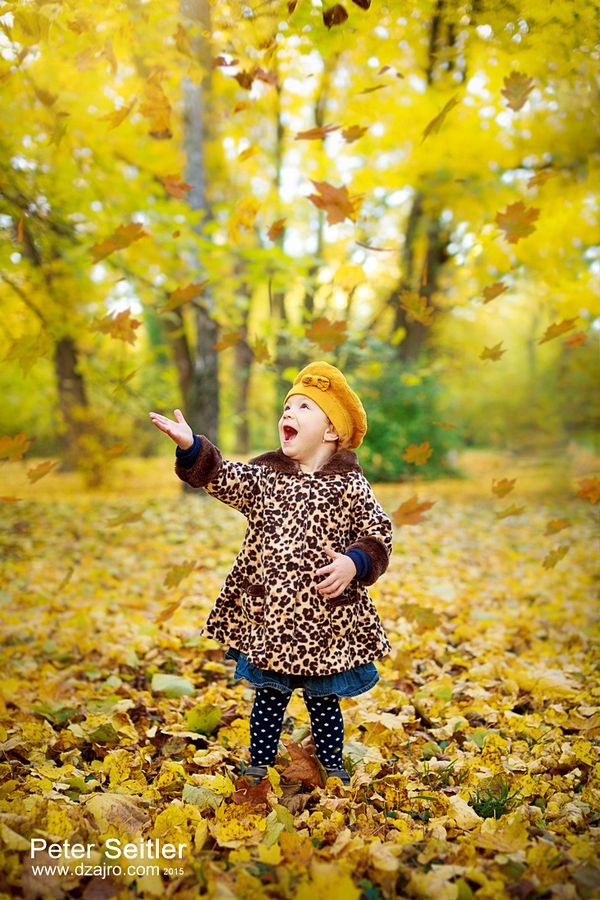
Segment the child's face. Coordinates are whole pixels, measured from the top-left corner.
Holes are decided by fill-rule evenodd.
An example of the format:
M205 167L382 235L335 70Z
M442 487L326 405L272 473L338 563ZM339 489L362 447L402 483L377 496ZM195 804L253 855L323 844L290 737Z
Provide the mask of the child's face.
M295 458L301 458L313 452L318 447L322 445L324 437L329 437L333 445L337 436L335 428L330 424L327 416L315 401L302 394L293 394L284 404L283 412L278 424L281 446L289 455Z

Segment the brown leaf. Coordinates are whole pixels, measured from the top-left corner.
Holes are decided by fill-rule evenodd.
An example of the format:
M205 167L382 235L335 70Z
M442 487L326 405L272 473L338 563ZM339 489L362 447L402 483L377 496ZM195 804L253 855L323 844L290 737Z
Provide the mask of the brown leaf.
M533 88L533 79L528 77L526 74L513 70L509 76L505 77L503 82L504 86L501 92L507 100L507 104L512 110L517 111L522 108Z
M356 195L351 198L345 186L338 188L326 182L318 182L310 179L319 193L309 195L307 199L320 209L326 210L328 223L333 224L344 221L345 217L355 222L360 205L361 199L364 195Z
M352 143L359 139L362 135L368 131L368 126L363 126L354 125L346 128L342 130L342 135L346 143Z
M490 349L486 346L480 355L479 358L483 360L489 359L495 361L501 360L502 355L506 352L506 349L500 349L503 342L501 341Z
M416 465L422 465L426 463L433 453L433 450L430 446L428 441L424 441L421 445L410 444L401 455L404 460L409 463L413 463Z
M286 219L285 217L277 220L271 225L267 233L270 240L274 241L277 237L284 229Z
M538 340L538 344L542 344L548 341L560 336L568 331L572 330L575 327L574 324L579 317L575 316L574 318L562 320L560 323L554 323L547 328L542 339Z
M532 223L538 219L540 208L533 208L526 209L522 200L515 203L508 205L502 212L498 211L495 216L495 220L499 227L504 232L506 240L510 243L516 243L521 239L533 233L536 229Z
M41 463L32 469L25 470L30 483L35 483L60 464L56 461L48 461Z
M438 501L428 501L418 502L417 495L414 495L399 506L392 514L393 521L399 528L403 525L413 525L425 521L424 512L432 507Z
M99 320L95 319L90 326L90 331L97 331L108 334L112 337L131 344L135 344L135 329L139 328L142 323L141 320L131 319L131 309L126 309L113 316L108 315Z
M512 491L516 483L516 479L510 479L504 478L497 481L492 478L492 491L497 497L502 498Z
M306 336L312 341L318 344L324 351L333 351L338 346L343 343L346 338L345 332L347 323L343 321L332 322L325 317L320 317L313 320L310 325L306 330Z
M580 488L576 495L578 497L583 500L588 500L592 504L597 503L600 498L600 483L595 475L594 476L589 478L583 478L579 480Z
M184 287L175 289L169 296L166 304L158 309L158 312L162 314L180 307L190 302L203 294L206 286L208 284L208 280L197 283L192 283Z
M501 281L499 281L487 286L483 289L484 303L488 303L496 297L508 290L508 286Z
M150 236L141 223L131 223L126 226L119 226L110 237L99 243L92 245L91 250L95 264L115 251L129 247L133 242Z
M329 30L332 26L340 25L348 19L348 14L345 9L341 4L336 4L323 11L323 22Z
M342 127L338 125L325 125L327 126L317 127L301 132L297 132L294 138L296 140L311 140L322 139L327 135L340 129Z
M176 198L185 200L187 199L188 191L192 188L191 184L181 181L179 175L175 174L162 177L161 180L167 192Z
M445 105L439 114L431 120L424 130L422 136L421 143L431 134L439 132L449 112L460 102L457 95L454 95Z

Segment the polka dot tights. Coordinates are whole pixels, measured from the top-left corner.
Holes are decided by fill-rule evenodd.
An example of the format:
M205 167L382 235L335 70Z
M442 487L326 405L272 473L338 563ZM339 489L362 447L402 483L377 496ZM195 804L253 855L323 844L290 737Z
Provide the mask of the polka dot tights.
M250 745L251 765L274 765L285 712L291 693L286 693L270 687L258 687L256 692L250 718ZM344 723L338 697L334 694L318 697L310 697L303 691L303 696L310 716L313 739L318 759L326 767L342 767L342 751L344 735Z

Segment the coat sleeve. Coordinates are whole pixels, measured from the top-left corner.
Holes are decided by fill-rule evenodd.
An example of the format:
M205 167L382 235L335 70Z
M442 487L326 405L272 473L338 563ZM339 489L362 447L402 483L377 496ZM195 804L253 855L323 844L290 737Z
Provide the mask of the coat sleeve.
M370 572L363 578L357 580L364 585L371 585L386 571L392 551L393 539L393 528L391 520L379 504L367 479L362 475L358 481L358 487L352 509L352 528L354 539L344 552L355 548L365 551L369 557L371 564Z
M175 474L193 488L201 488L214 497L248 517L260 492L261 466L225 459L218 448L204 435L200 435L200 450L192 465L186 468L177 456L175 463Z

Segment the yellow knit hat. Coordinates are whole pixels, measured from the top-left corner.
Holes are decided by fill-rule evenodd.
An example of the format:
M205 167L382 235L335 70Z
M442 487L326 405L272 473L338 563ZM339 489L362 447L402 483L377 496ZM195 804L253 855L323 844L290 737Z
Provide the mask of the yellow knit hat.
M309 364L300 371L295 378L292 387L285 397L284 404L291 395L302 394L307 396L319 405L332 422L340 438L346 437L351 448L359 448L367 429L367 416L358 395L351 389L342 372L334 366L324 361L317 361Z

